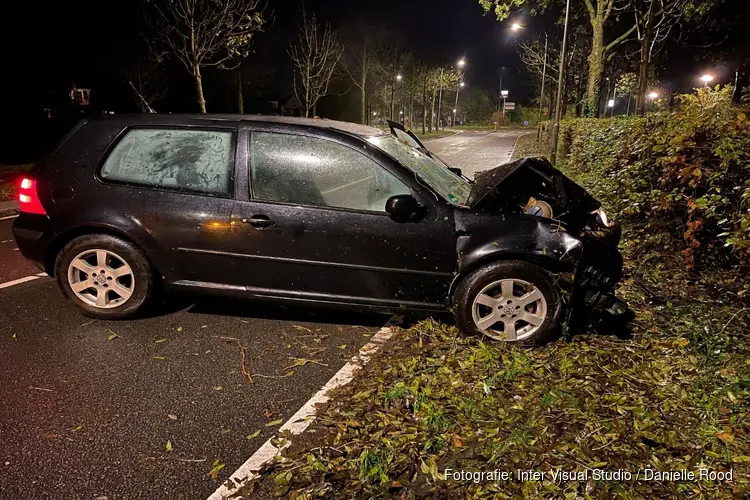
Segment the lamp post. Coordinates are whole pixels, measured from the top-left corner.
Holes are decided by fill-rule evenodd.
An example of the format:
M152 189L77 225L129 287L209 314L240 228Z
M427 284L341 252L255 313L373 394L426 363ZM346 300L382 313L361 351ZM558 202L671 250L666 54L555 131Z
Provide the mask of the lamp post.
M465 86L465 82L460 82L457 88L456 92L456 96L455 103L453 111L453 125L455 128L457 110L458 108L458 101L460 88L461 88Z
M390 118L393 122L394 118L395 93L396 89L396 82L398 82L402 81L403 77L400 73L395 76L395 80L392 85L391 90L392 88L391 95Z
M566 5L563 40L560 57L559 76L556 105L555 120L553 127L553 134L550 155L550 159L553 164L556 164L557 148L559 137L559 124L562 112L563 85L565 80L565 62L567 46L567 39L569 19L570 9L570 0L567 0Z
M540 103L538 123L538 131L537 142L539 142L541 138L541 125L543 114L544 94L545 90L546 74L547 59L548 49L548 36L545 30L545 46L544 55L543 70L541 90L540 97Z
M436 119L437 121L436 126L436 130L439 130L441 121L440 119L441 115L442 93L444 69L441 66L440 75L439 89L438 102L438 110ZM463 68L466 63L465 59L461 58L456 64L459 68Z

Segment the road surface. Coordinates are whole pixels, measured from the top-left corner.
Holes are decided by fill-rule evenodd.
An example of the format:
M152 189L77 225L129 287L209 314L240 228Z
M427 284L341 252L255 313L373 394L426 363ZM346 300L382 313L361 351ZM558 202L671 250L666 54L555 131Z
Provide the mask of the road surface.
M12 219L0 220L0 400L5 405L0 415L0 499L9 498L191 498L206 498L273 434L279 420L286 421L348 361L389 318L385 316L275 307L249 302L173 299L155 308L150 316L132 321L107 322L87 319L62 298L55 282L21 258L11 234ZM467 132L427 142L428 147L472 175L481 168L492 167L507 161L519 132ZM216 461L224 465L215 481L208 476ZM245 350L245 368L252 376L252 384L242 372L242 346Z
M519 136L528 133L527 129L513 130L502 129L497 132L475 131L464 131L451 136L424 142L427 148L451 165L461 168L465 176L472 178L479 171L495 167L510 161L515 143Z

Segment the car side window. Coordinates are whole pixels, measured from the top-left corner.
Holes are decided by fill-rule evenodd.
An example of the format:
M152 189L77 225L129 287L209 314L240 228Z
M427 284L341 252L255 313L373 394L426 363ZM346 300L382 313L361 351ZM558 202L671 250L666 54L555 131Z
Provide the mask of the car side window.
M131 129L116 145L107 158L100 172L100 177L106 180L192 192L205 193L213 195L229 195L233 170L233 133L228 131L173 129Z
M389 197L400 194L410 194L409 187L373 160L353 149L335 142L319 138L298 135L257 132L253 132L250 147L253 195L256 199L310 205L315 205L366 211L385 212L385 205Z

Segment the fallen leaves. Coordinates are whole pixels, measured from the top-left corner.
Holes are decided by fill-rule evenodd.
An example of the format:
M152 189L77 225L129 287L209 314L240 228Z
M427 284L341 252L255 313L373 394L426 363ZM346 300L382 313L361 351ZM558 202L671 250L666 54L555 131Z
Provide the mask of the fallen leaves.
M456 330L427 320L406 331L389 349L387 358L377 358L322 410L311 427L315 439L307 448L285 452L286 458L269 466L263 475L278 492L297 497L312 488L325 498L345 498L352 490L362 497L409 496L412 492L429 492L431 497L561 497L563 485L539 483L453 483L436 480L444 467L467 470L528 468L531 462L537 470L547 470L547 464L575 471L595 467L611 469L641 467L664 470L700 467L750 472L750 424L742 411L750 398L750 377L743 376L750 364L701 369L699 358L672 337L648 334L626 342L605 337L577 336L569 343L558 342L533 351L496 343L488 344L458 335ZM633 483L637 496L680 496L672 483ZM592 498L616 496L616 483L597 482L585 487ZM300 367L317 360L291 358ZM265 425L273 427L282 422L278 419ZM718 485L722 493L733 485Z
M110 341L111 341L117 338L122 338L117 333L109 329L108 329L104 331L110 334L108 335L107 340Z
M265 427L274 427L279 425L283 423L283 419L276 419L265 424Z
M261 430L256 430L256 431L246 436L246 439L250 440L255 438L259 436L261 434Z
M220 461L221 460L217 459L212 463L212 468L208 474L211 479L213 480L217 480L218 478L219 473L225 466L225 464L220 462Z
M173 444L172 446L171 440L168 440L166 444L165 448L167 452L171 452L173 449Z

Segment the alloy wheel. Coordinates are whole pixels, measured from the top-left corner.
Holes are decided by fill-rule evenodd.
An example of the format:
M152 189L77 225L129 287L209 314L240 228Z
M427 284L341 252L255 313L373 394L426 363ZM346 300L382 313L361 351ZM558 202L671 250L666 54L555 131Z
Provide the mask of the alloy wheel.
M70 263L68 269L68 284L77 297L85 303L97 308L106 309L120 306L129 300L135 289L135 275L129 264L121 257L113 252L102 249L91 249L79 253Z
M508 278L493 282L483 288L474 299L472 307L472 317L477 328L487 336L495 340L518 341L523 340L533 335L543 326L547 313L547 303L541 291L531 283L520 279Z

